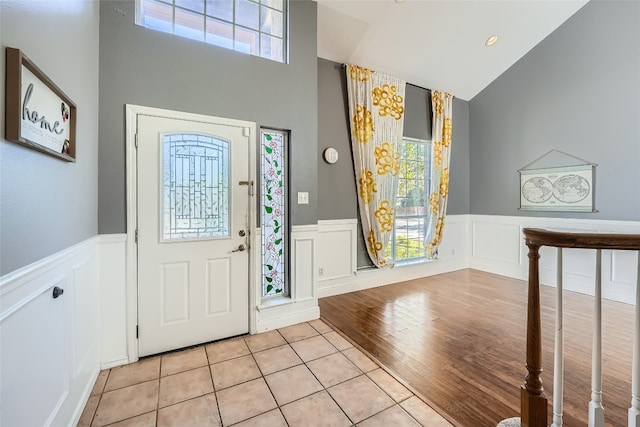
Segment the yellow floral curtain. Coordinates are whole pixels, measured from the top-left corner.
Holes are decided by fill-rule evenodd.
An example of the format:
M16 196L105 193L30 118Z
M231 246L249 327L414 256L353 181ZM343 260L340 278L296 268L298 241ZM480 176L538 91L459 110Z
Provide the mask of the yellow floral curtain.
M428 259L437 259L438 253L438 247L441 242L445 218L449 187L449 171L452 136L452 95L446 92L432 91L432 108L433 112L432 135L432 164L430 182L429 207L430 212L425 240L425 245Z
M404 114L405 81L397 78L354 65L346 65L352 147L361 221L369 255L374 264L379 268L393 266L385 254L393 229L395 200L400 164L399 144L402 138Z

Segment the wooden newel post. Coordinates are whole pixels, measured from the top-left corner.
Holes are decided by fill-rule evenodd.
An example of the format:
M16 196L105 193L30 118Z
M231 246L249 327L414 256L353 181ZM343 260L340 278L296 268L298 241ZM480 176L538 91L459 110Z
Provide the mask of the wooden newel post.
M539 276L539 246L527 240L529 263L528 298L526 360L528 374L521 388L521 427L547 427L547 401L541 379L542 367L542 345Z

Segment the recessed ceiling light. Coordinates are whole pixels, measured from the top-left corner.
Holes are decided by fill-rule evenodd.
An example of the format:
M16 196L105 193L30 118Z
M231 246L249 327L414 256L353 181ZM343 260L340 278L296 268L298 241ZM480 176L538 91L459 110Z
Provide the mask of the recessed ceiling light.
M491 46L495 44L498 40L498 36L497 35L493 35L487 39L485 43L486 46Z
M406 0L395 0L396 3L402 3Z

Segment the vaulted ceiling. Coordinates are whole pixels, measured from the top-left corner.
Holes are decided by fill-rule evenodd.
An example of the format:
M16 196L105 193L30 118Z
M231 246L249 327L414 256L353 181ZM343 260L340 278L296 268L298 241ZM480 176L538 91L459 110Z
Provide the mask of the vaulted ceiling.
M318 0L318 57L340 62L352 63L395 75L419 86L447 91L464 100L470 100L583 6L588 0L503 0L499 1L477 0ZM484 44L491 35L498 35L499 39L495 45L489 47Z

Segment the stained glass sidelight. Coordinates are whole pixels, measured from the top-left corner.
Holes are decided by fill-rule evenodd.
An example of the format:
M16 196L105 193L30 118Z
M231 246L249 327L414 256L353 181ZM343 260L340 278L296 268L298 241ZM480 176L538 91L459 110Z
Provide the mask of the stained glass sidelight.
M229 141L205 135L195 134L175 134L163 136L162 172L163 176L162 193L162 240L205 239L210 238L229 237Z
M261 216L262 252L263 256L262 275L263 296L282 295L286 293L285 271L286 265L286 233L287 227L286 220L285 161L287 133L280 131L262 129L261 134L260 156L262 181L261 186Z

